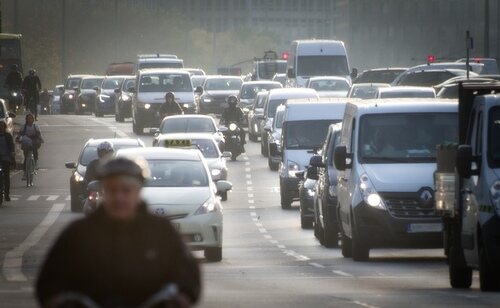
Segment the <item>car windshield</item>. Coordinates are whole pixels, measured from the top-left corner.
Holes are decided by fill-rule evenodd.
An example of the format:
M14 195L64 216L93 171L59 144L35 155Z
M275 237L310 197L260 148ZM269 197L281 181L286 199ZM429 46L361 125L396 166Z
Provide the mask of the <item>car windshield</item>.
M427 71L425 72L419 72L411 73L406 75L400 80L398 85L417 86L429 87L440 84L445 81L456 76L448 71Z
M105 79L102 85L102 89L110 90L118 88L120 88L121 85L124 79L125 78L107 78L109 79Z
M132 87L135 87L135 79L128 79L124 81L122 85L122 90L127 91Z
M458 138L457 115L453 113L416 113L414 114L380 114L366 115L361 118L359 136L359 153L360 161L368 163L403 163L434 162L436 154L436 146L444 142L457 142Z
M349 83L345 80L329 80L326 79L322 80L315 80L310 82L309 87L314 89L319 92L326 91L347 91L351 88L350 87Z
M380 93L380 98L435 98L435 93L431 91L387 91L389 92L384 92Z
M280 111L278 112L277 112L275 117L274 120L274 125L276 129L282 128L283 125L284 115L285 114L284 111Z
M274 61L270 61L268 62L262 62L258 63L258 74L259 79L265 79L269 80L273 78L273 76L277 73L285 73L286 71L287 65L286 61L282 61L278 62Z
M286 103L287 99L273 99L275 100L270 100L268 103L268 107L267 116L270 118L274 118L276 111L278 107L279 106Z
M139 64L139 69L145 69L164 68L183 68L183 64L180 62L144 62Z
M207 158L217 158L219 157L219 153L218 149L216 145L212 139L190 139L191 145L190 149L196 149L200 150L204 157ZM169 143L165 141L164 145L165 147L169 147ZM170 141L172 140L167 140Z
M202 86L203 82L206 80L206 76L191 76L191 78L193 89L199 86Z
M489 127L488 135L489 145L488 144L489 152L489 158L492 163L492 168L500 168L500 107L495 107L490 110L488 127Z
M76 87L79 87L81 80L81 78L71 78L66 80L65 89L72 89Z
M261 95L256 98L255 107L256 108L264 108L264 105L266 100L266 96L265 95Z
M215 133L216 129L214 125L212 120L207 118L195 118L180 117L176 118L166 119L163 123L161 129L161 134L180 133Z
M244 84L241 89L240 94L240 98L243 99L254 99L257 93L263 91L265 91L276 88L281 88L281 86L275 83L269 83L265 84Z
M86 166L91 162L96 159L98 159L97 150L97 146L89 146L85 147L80 157L80 159L79 164L85 166ZM138 145L118 145L114 144L115 153L116 152L120 149L136 148L140 146Z
M349 97L353 98L366 99L372 99L376 97L378 88L373 86L364 86L360 87L356 86L353 86L353 89L352 89Z
M151 176L146 181L144 185L146 187L206 187L209 183L207 173L202 162L200 161L174 160L148 160L148 164L151 171Z
M345 56L299 56L297 62L297 76L344 76L349 75L347 60Z
M242 80L238 78L213 78L215 79L210 79L206 80L205 85L205 90L210 91L225 91L223 90L229 91L227 90L239 91L241 88L242 84Z
M339 120L307 120L303 121L291 121L286 123L285 134L284 136L285 144L286 149L308 149L319 148L324 142L330 125L341 122Z
M405 70L381 70L379 71L367 71L363 73L356 79L356 83L391 83Z
M99 87L101 84L103 80L103 78L95 78L91 79L84 79L82 82L81 89L92 89L95 87Z
M192 92L193 90L190 77L188 73L182 74L170 73L160 74L148 74L142 75L140 81L139 92Z

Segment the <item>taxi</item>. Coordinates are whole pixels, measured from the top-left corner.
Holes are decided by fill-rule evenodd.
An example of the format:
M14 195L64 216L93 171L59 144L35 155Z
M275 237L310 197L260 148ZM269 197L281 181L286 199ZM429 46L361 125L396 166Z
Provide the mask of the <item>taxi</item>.
M200 151L183 149L177 149L156 147L156 148L122 149L116 153L116 157L123 157L137 161L142 164L147 164L151 173L144 185L142 192L142 197L147 204L150 212L156 215L168 218L183 237L189 247L193 250L202 250L207 260L211 262L218 262L222 260L223 214L220 200L215 194L226 192L232 188L232 184L226 181L212 182L207 163Z

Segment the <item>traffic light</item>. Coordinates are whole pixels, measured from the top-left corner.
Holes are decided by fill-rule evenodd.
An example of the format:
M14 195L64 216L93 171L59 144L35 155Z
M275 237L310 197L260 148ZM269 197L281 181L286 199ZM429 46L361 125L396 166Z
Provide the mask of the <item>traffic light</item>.
M284 60L288 60L289 54L288 52L282 52L282 59Z
M427 62L428 64L433 63L436 61L436 57L433 55L428 55L427 58Z

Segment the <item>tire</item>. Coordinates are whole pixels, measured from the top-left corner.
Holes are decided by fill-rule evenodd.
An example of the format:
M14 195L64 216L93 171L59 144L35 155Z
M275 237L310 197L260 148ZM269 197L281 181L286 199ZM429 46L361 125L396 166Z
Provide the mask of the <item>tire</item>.
M227 201L228 199L228 192L224 192L220 194L221 200L222 201Z
M342 231L341 240L341 251L344 258L352 258L352 242L350 238L348 238Z
M284 209L290 209L293 201L286 193L285 188L284 190L282 186L280 188L281 204L281 208Z
M479 271L480 287L481 291L486 292L500 292L500 272L499 268L493 265L488 258L487 252L485 251L484 247L479 247Z
M134 122L133 123L133 132L137 135L142 135L143 133L144 128L143 127L139 125Z
M115 115L115 120L116 122L120 122L120 123L124 122L124 118L121 112L120 113L119 109Z
M302 211L301 213L301 228L304 229L312 229L314 227L313 220L311 218L305 217L302 215Z
M271 157L268 157L268 165L269 169L273 171L277 171L279 168L279 163L276 163L272 162Z
M83 205L82 205L80 200L78 200L77 196L71 195L71 212L77 213L78 212L82 212L83 210Z
M324 241L323 237L324 233L322 228L319 222L316 222L314 226L314 234L317 240L319 241L320 245L324 245Z
M261 153L264 157L268 157L269 153L268 145L267 144L267 140L266 140L263 138L261 138Z
M464 255L462 250L460 247L452 246L449 251L448 261L449 265L449 274L450 284L452 288L465 289L470 288L472 281L473 273L472 269L467 267Z
M359 262L364 262L369 260L369 252L370 250L368 246L364 240L359 236L355 226L354 224L351 224L352 228L352 241L351 239L352 245L351 244L352 253L352 257L354 261Z
M254 142L258 142L258 137L252 133L250 131L249 133L249 137L250 141Z
M206 248L204 251L204 255L208 262L220 262L222 259L222 247L216 247L212 248Z
M324 246L328 248L335 248L339 246L338 225L335 225L327 219L325 222L325 226L323 230L324 232L323 239L324 237Z

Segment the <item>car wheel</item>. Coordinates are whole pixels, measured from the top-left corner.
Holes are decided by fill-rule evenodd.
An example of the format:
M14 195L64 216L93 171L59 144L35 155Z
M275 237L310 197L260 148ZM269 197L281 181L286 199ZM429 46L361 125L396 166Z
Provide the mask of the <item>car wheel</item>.
M77 196L71 195L71 212L82 212L83 210L83 206L81 202Z
M269 169L273 171L277 171L279 168L279 163L272 162L271 157L268 157L268 163Z
M228 199L228 192L222 192L224 193L220 193L221 201L227 201Z
M313 225L313 220L311 218L305 217L304 217L301 212L301 228L304 229L312 229L314 224Z
M322 246L324 242L323 237L324 233L322 228L319 222L316 222L314 225L314 234L316 238L319 242Z
M494 262L490 261L484 247L479 247L479 269L480 287L481 291L486 292L496 292L500 291L500 272L499 267L494 265Z
M470 288L472 281L473 273L472 269L467 267L465 259L463 252L461 248L456 246L451 246L449 252L448 260L449 266L449 277L452 288L459 288L463 289Z
M281 205L282 209L290 209L293 200L287 195L285 189L284 190L282 186L280 187Z
M338 247L338 242L339 238L338 233L338 229L337 225L336 225L330 221L329 217L328 216L326 221L325 219L324 236L323 234L324 242L324 246L328 248L333 248Z
M351 258L352 256L352 242L350 238L348 238L342 231L341 238L341 251L344 258Z
M359 236L357 231L355 225L351 225L353 226L352 239L351 238L352 246L351 244L352 250L352 257L354 261L361 262L368 261L369 259L369 248L365 241Z
M220 262L222 259L222 247L215 247L211 248L206 248L204 251L204 255L208 262Z

